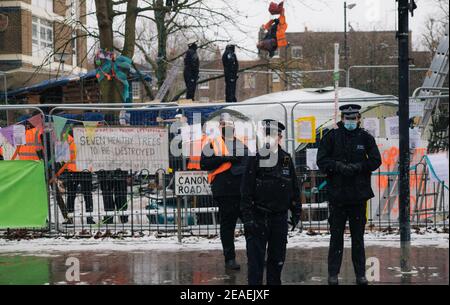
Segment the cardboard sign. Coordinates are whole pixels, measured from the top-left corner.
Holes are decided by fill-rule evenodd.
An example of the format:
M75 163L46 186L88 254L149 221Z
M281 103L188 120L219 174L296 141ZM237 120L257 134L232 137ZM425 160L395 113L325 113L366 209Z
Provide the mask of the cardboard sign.
M208 182L208 173L205 171L179 171L175 173L175 194L178 196L188 196L207 195L211 195L211 191L210 186Z
M298 143L315 143L316 141L316 119L313 115L309 117L301 117L296 119L296 139Z
M365 129L374 137L377 138L380 136L380 122L378 118L365 118L363 122L364 128Z
M386 138L391 139L398 139L399 137L399 120L398 116L394 117L389 117L385 118L385 130Z
M310 170L317 170L319 169L317 165L317 156L318 150L317 148L313 148L311 149L306 149L306 162L309 169Z

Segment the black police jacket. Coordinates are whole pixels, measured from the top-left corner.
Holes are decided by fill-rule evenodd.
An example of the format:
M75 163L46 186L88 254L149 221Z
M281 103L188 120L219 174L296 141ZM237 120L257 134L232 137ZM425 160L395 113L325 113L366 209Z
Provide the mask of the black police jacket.
M227 48L222 57L222 61L224 68L225 79L236 79L239 68L239 64L235 53Z
M199 76L199 69L200 65L199 62L199 58L196 50L190 48L186 53L184 60L184 77L186 81L197 81Z
M241 187L241 206L242 220L244 223L252 220L255 209L270 213L281 213L286 212L290 209L293 211L301 209L299 187L294 166L290 155L279 147L278 152L278 160L276 165L272 167L262 167L260 161L262 157L258 155L247 158L245 171L243 177Z
M318 149L317 160L317 164L320 170L327 174L327 182L328 198L330 203L345 204L353 204L373 198L374 194L371 185L371 173L379 168L382 162L380 153L376 143L374 137L365 130L359 127L353 131L346 130L343 123L339 121L337 129L333 129L327 134L323 138ZM358 169L350 176L340 172L338 162L357 165Z
M233 141L233 147L229 147L232 145L226 145L230 156L233 156L232 167L228 170L217 175L213 181L211 187L213 197L240 197L240 189L242 177L245 169L245 157L248 153L248 148L242 142L235 138ZM211 171L216 169L225 162L229 162L229 156L207 156L205 153L205 149L203 149L201 157L200 166L202 170ZM244 156L237 156L236 149L244 151L239 154ZM210 146L210 151L213 151L212 146ZM226 141L224 142L227 144L231 144Z

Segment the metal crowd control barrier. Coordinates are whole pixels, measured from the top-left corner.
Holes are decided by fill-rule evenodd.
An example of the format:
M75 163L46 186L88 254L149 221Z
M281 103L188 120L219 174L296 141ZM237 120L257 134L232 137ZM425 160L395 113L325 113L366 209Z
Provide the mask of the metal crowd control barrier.
M119 172L109 174L99 171L93 173L83 172L78 176L68 176L52 182L49 199L49 227L55 232L71 235L77 234L93 236L128 235L141 235L145 232L153 232L159 236L169 236L176 235L180 238L186 235L201 235L205 236L218 235L218 209L210 196L183 197L178 201L173 190L173 173L161 168L152 173L145 169L135 172L128 167ZM297 172L300 178L304 213L300 227L313 233L327 233L329 229L328 220L328 203L326 197L326 181L324 176L297 163ZM425 183L424 188L442 190L441 195L427 195L425 199L416 200L412 216L417 226L428 226L448 228L448 204L445 200L449 194L444 184L432 182L421 176ZM148 103L150 104L129 104L51 105L50 117L61 111L72 111L79 112L96 110L102 112L117 114L121 111L134 112L154 112L160 115L166 111L194 109L207 107L201 104L192 105L162 104ZM385 199L380 189L378 196L368 202L368 228L373 229L390 230L399 223L395 219L395 199ZM295 108L302 104L313 103L330 103L334 100L292 102L290 120L286 103L260 103L214 104L214 106L232 107L249 106L279 105L284 113L284 122L287 127L285 140L286 146L294 155L300 153L295 151ZM379 170L376 174L377 183L387 183L384 192L388 194L395 193L395 182L391 182L396 172L383 172ZM67 213L74 221L63 224L59 221L64 217L57 203L58 191L67 205L67 197L74 201L74 206ZM178 170L186 170L186 158L169 155L169 167ZM57 166L55 156L54 143L44 143L50 147L50 158L52 177L56 174ZM120 196L120 203L112 208L105 209L105 203L116 195ZM396 101L394 96L382 96L371 101ZM340 102L361 102L369 99L341 99ZM45 107L49 105L39 105L34 107L18 106L19 109ZM413 185L418 193L422 191L417 183ZM118 188L117 195L108 187ZM14 109L14 105L0 108ZM118 121L113 121L111 126L115 126Z
M33 111L35 116L37 111L42 117L42 122L44 130L45 129L44 125L45 119L45 115L43 111L37 106L21 105L7 105L3 106L0 106L0 111L6 111L6 124L8 124L8 120L9 116L8 115L9 111L20 110ZM47 154L49 142L48 144L47 141L48 139L44 136L42 140L44 151L43 155L44 159L45 177L46 181L48 181L48 172L47 167L49 162ZM52 232L51 220L52 222L52 216L50 202L50 191L47 183L47 187L48 221L48 230Z
M184 196L181 201L175 199L175 197L163 183L163 190L150 195L141 184L145 183L141 174L133 173L127 168L128 177L132 177L131 189L127 197L131 207L130 212L126 209L118 211L103 212L100 206L101 201L100 194L102 183L97 181L97 187L93 187L95 195L93 212L83 213L83 206L74 209L82 212L69 213L69 216L75 216L74 222L63 226L68 234L67 228L82 229L87 235L98 229L114 230L118 234L130 229L132 234L136 231L155 231L160 235L166 235L176 231L178 235L183 234L218 235L217 225L218 221L217 216L218 209L214 205L211 197L190 199ZM155 112L159 115L165 111L205 108L205 105L198 104L192 105L162 105L154 105L150 108L112 107L95 107L96 110L104 113L125 111L130 112ZM61 105L52 109L48 115L52 116L58 112L91 110L91 107L71 106ZM100 219L100 216L117 218L131 216L129 224L106 223ZM170 156L171 167L181 170L186 169L186 158L182 158ZM57 229L61 227L59 223L60 214L55 203L54 210ZM84 225L83 217L91 217L95 216L95 221L90 220L91 224ZM277 103L283 110L286 125L287 123L287 108L281 103ZM170 186L167 178L172 178L160 168L163 174L161 179ZM232 106L250 106L255 104L247 103L232 104ZM100 179L98 173L93 173L92 180ZM231 106L224 102L223 104L214 104L214 107L221 106ZM56 165L53 161L53 176L56 171ZM272 105L275 103L259 103L257 105ZM136 182L140 184L138 193L136 193ZM159 173L150 174L156 178ZM181 204L181 213L177 207ZM106 196L102 190L102 197Z

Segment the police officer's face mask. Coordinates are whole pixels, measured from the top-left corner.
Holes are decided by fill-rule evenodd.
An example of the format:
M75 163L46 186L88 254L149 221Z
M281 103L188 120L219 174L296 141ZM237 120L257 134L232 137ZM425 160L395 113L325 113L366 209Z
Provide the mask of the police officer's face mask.
M275 137L268 135L264 138L264 142L263 144L265 148L272 151L272 152L276 152L278 149L278 137Z
M229 126L225 126L221 128L222 135L223 137L232 138L234 135L234 128Z
M350 120L346 119L348 120L344 120L344 126L347 130L351 131L355 130L358 126L358 121L356 120Z

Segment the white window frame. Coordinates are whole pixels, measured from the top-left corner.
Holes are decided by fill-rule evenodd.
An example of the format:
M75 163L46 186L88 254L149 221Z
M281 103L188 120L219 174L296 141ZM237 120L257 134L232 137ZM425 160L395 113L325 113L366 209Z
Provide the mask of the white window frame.
M32 18L32 56L38 58L44 58L48 57L48 55L53 53L54 49L54 32L53 23L47 20L34 16Z
M292 86L296 88L301 87L302 87L303 83L303 73L302 75L301 71L293 71L291 75L292 85Z
M198 89L202 90L206 90L210 89L209 82L209 81L204 83L198 84ZM208 75L202 75L204 76L200 76L198 82L202 81L203 79L208 78Z
M256 87L256 75L253 73L245 73L244 76L244 89L255 89Z
M273 58L280 58L280 52L279 48L274 51L274 55Z
M66 0L69 2L66 4L68 7L68 9L66 11L66 19L69 19L76 22L80 21L80 14L81 16L80 9L80 0Z
M273 70L271 71L272 77L272 83L280 83L281 81L280 75L275 71Z
M293 46L291 50L291 54L293 59L303 59L303 47L301 46ZM300 56L296 56L295 53L299 50L300 52Z
M133 81L132 84L132 90L133 100L140 100L142 96L141 82L139 81Z

